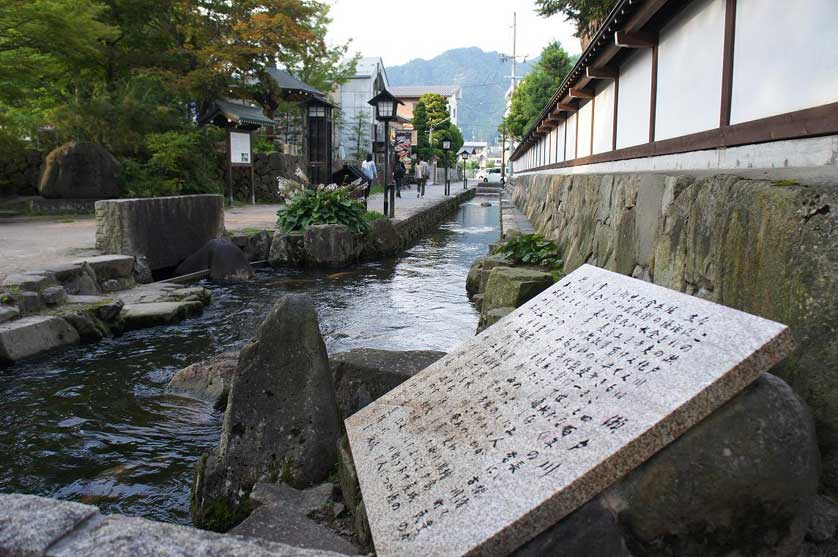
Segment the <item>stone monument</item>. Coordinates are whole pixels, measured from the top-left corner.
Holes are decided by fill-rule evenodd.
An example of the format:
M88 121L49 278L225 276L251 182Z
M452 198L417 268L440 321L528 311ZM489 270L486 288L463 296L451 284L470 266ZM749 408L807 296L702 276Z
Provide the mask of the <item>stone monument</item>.
M723 404L793 350L793 338L786 326L586 264L487 330L345 421L378 556L495 555L511 552L625 475Z

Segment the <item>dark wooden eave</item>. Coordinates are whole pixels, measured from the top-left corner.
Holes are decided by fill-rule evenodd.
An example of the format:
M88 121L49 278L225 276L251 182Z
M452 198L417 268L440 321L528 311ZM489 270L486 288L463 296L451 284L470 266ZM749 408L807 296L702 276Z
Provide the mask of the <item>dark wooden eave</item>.
M667 15L666 19L689 4L691 0L619 0L606 18L589 45L582 54L574 68L570 71L533 125L524 133L522 141L509 158L513 161L520 157L526 149L526 141L548 115L553 112L559 103L568 104L573 98L568 94L571 87L577 90L585 90L592 81L600 78L589 75L586 69L591 66L599 68L609 65L624 49L615 43L615 35L618 31L629 34L642 33L638 36L649 38L644 32L656 34L658 29L643 29L655 19L661 20L660 13Z

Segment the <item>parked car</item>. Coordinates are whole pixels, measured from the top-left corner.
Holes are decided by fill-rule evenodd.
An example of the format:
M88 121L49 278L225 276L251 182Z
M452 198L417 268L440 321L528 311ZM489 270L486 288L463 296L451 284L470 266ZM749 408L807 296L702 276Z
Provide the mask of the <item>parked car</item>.
M483 171L483 175L482 180L485 183L504 183L502 169L498 168L491 168Z

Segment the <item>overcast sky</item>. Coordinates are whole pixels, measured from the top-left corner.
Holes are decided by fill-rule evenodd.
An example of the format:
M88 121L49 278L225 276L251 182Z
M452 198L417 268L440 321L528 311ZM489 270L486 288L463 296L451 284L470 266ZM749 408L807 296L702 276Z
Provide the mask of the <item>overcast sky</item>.
M360 51L363 56L381 56L386 66L397 66L416 58L430 59L449 49L476 46L485 51L497 51L511 54L513 12L517 12L518 30L517 38L518 54L534 57L552 40L558 39L570 54L581 52L578 39L573 36L573 27L559 16L544 19L534 13L534 0L418 0L414 2L396 2L392 0L329 0L333 21L330 27L329 39L334 45L352 39L351 52Z

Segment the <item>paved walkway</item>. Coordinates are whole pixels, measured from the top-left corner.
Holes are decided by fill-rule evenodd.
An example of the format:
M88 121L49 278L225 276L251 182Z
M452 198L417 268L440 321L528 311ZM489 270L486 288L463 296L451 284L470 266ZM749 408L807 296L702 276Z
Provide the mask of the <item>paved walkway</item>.
M444 193L444 185L440 183L426 186L425 192L425 196L421 198L416 198L417 192L415 184L408 189L402 189L402 198L395 198L395 219L405 219L417 211L434 204L445 198ZM383 206L384 194L380 193L370 196L368 203L368 210L373 211L383 212ZM463 185L461 181L451 183L451 191L452 195L456 194L463 191ZM476 186L476 181L473 180L469 181L469 188Z
M95 248L95 219L91 216L74 216L70 217L18 217L0 220L0 282L9 274L45 268L61 263L66 263L87 256L100 254ZM279 205L244 205L225 210L225 228L230 231L274 229L276 221L276 215ZM434 203L444 197L442 184L427 186L425 198L416 199L416 188L403 191L403 198L396 198L396 218L406 218L416 210ZM377 194L370 197L368 206L370 210L383 211L383 194ZM452 182L452 193L462 190L462 183Z
M531 234L535 232L534 228L527 217L514 205L509 194L505 191L502 196L501 205L501 219L502 237L506 237L511 232L517 232L521 234Z

